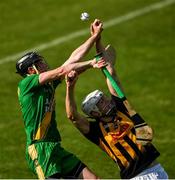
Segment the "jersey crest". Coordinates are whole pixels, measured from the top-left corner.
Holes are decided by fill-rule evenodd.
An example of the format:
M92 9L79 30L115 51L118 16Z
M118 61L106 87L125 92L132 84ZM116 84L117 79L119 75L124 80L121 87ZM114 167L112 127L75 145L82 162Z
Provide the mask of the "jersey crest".
M134 126L133 122L125 115L123 113L119 112L118 111L117 116L114 121L115 122L105 124L105 126L101 121L100 126L102 131L105 136L104 136L107 142L114 144L115 144L126 135L129 133L130 133L130 131Z

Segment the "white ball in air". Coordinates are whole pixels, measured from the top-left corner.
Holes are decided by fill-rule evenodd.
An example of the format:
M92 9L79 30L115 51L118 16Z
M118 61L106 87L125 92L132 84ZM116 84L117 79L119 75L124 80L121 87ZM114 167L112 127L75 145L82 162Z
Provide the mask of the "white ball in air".
M80 19L83 21L85 21L89 20L89 14L86 12L82 12L84 13L81 13Z

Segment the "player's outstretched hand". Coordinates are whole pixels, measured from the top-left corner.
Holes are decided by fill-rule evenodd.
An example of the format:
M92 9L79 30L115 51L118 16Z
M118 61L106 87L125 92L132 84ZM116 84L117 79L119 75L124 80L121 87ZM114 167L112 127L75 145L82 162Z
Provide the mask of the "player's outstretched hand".
M103 24L99 19L95 19L93 23L91 24L90 29L91 35L97 34L96 35L100 36L100 35L103 30Z
M92 68L100 68L104 67L108 65L106 61L102 56L101 59L97 61L96 58L94 58L92 66L94 67Z

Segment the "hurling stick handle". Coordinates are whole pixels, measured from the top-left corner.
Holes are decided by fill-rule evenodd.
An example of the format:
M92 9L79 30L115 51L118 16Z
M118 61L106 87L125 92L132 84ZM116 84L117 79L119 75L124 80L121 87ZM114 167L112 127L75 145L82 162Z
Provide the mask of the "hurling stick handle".
M132 107L126 98L124 94L121 90L119 86L112 76L109 72L106 67L102 67L102 71L104 74L109 80L116 93L117 93L119 98L124 100L123 101L123 102L126 108L127 109L132 121L133 121L134 125L142 124L143 126L143 124L148 125L145 122L137 113ZM101 59L100 58L102 57L102 54L97 54L95 57L97 61Z
M102 71L104 74L109 80L112 86L118 95L118 97L122 99L123 98L125 97L119 86L115 80L114 79L109 72L106 67L102 67ZM97 54L95 57L97 62L98 61L99 61L102 56L102 53Z
M127 109L132 121L133 121L134 125L140 125L138 124L147 125L145 122L140 116L132 107L121 90L117 83L113 78L105 66L104 68L103 66L102 70L105 75L109 80L112 86L118 95L119 98L124 100L123 101L123 102L126 108Z
M118 95L118 97L122 99L123 98L125 97L123 93L117 83L113 78L105 66L104 68L103 66L102 70L105 75L109 80L112 86Z

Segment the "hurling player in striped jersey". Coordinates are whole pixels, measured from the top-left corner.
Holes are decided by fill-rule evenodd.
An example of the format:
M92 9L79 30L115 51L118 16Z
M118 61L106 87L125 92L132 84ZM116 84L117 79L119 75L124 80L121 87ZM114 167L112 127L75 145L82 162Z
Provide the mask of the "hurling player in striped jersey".
M120 98L118 94L112 85L109 79L107 77L106 80L107 86L111 95L111 99L107 96L100 90L96 90L88 94L85 98L82 103L82 110L87 116L82 114L77 111L77 106L75 100L74 94L74 90L78 75L76 71L71 71L66 77L67 88L66 93L66 108L67 116L74 124L86 138L97 145L110 156L119 168L120 170L120 174L122 179L128 179L132 178L136 180L143 179L168 179L168 175L160 164L156 160L160 154L151 142L153 137L152 129L143 119L131 106L126 98ZM101 42L101 37L96 42L97 53L102 52L103 54L102 59L106 59L108 63L106 67L109 72L122 91L121 85L114 67L115 63L116 56L115 51L111 46L104 47ZM93 25L92 25L91 33L94 33ZM101 23L97 19L96 24ZM91 118L91 121L88 119Z

